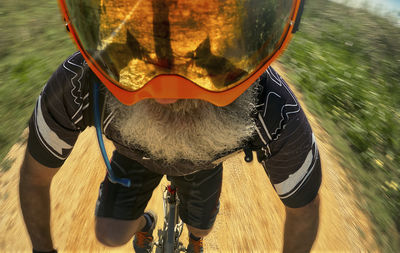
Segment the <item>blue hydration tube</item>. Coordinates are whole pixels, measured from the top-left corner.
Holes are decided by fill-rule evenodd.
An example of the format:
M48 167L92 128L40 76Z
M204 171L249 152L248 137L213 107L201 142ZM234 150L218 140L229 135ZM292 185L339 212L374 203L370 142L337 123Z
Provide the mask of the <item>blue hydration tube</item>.
M93 95L94 99L93 100L94 104L93 106L94 118L94 122L96 130L97 138L103 159L107 168L107 174L109 181L115 184L116 183L123 185L121 186L130 187L131 185L131 180L127 178L120 178L116 176L115 175L111 167L110 162L107 155L102 135L101 120L100 110L99 105L99 86L96 82L93 85Z

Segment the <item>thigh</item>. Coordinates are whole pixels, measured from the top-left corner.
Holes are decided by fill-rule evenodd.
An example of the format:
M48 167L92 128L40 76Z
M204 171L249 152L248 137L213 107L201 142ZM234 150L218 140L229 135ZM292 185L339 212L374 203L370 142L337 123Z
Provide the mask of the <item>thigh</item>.
M222 184L222 175L223 173L222 164L221 164L211 170L205 170L190 175L179 177L171 177L178 189L178 195L180 200L179 213L181 218L186 224L199 229L210 229L214 223L219 210L219 200Z
M111 183L106 176L100 186L99 195L96 205L96 216L99 217L112 218L122 220L134 220L138 218L143 214L148 202L150 199L154 190L160 182L162 175L154 173L148 170L139 163L124 156L115 151L111 160L111 164L114 174L119 177L131 179L131 187L125 187L119 184Z

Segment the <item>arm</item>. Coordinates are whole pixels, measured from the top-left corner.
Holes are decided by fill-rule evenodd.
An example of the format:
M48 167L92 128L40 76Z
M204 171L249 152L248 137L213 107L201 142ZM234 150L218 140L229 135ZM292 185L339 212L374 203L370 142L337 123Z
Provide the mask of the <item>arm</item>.
M19 185L20 201L21 207L24 219L32 244L33 249L40 251L50 251L54 248L51 237L50 226L50 185L53 177L59 169L57 168L50 168L40 164L31 155L27 149L25 156L25 158L20 171L20 181Z
M258 107L258 117L255 117L258 135L250 142L257 147L262 147L257 153L258 162L261 162L276 192L286 207L286 218L284 232L283 252L309 252L316 237L319 223L319 202L318 191L320 187L322 178L321 165L317 144L310 125L305 114L290 88L282 78L270 67L260 78L259 84L263 87L260 98L264 105Z
M89 87L93 80L92 73L85 68L85 62L81 54L75 53L60 65L58 69L54 72L42 91L38 99L29 123L29 134L26 155L21 169L19 186L20 192L20 203L25 223L34 249L40 251L48 251L53 249L50 228L50 186L53 177L68 157L81 131L86 128L88 120L83 109L90 104Z
M315 199L305 206L298 208L292 208L286 207L286 217L284 231L284 238L283 251L284 253L293 252L310 252L311 249L317 234L319 223L319 196L317 195Z

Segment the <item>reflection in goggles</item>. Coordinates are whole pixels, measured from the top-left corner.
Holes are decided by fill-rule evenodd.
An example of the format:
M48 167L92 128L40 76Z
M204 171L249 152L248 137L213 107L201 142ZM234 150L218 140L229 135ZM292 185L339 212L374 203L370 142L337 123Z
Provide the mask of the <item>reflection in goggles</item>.
M226 58L219 56L213 55L211 51L210 40L208 36L196 49L193 54L189 54L195 62L196 66L203 68L207 71L208 75L213 81L215 87L221 88L237 81L243 76L247 75L247 72L241 69L236 67ZM217 80L221 78L223 80Z
M240 1L232 0L186 1L182 0L120 1L96 1L84 2L76 0L68 0L68 5L72 21L77 30L81 42L86 50L114 82L124 89L133 91L139 89L156 76L162 74L173 74L183 76L204 88L213 91L220 91L228 89L231 85L244 79L262 63L272 56L278 48L288 23L294 0L246 0Z

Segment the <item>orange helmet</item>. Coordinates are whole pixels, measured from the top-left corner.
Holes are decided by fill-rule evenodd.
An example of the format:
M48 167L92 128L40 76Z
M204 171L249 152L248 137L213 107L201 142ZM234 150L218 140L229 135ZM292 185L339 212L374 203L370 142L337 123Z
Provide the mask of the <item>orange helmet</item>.
M92 70L109 90L124 104L130 105L147 98L182 99L202 99L219 106L225 106L241 95L268 67L273 60L282 52L299 22L300 12L305 0L119 0L58 0L72 37Z

